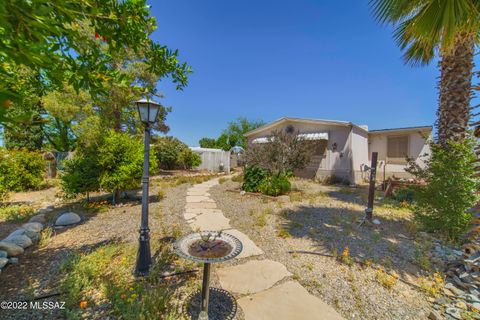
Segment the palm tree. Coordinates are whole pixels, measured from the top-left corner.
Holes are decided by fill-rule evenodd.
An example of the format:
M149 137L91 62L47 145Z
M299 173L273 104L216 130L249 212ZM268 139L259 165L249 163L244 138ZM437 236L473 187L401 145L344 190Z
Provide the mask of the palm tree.
M407 64L418 65L424 65L430 63L437 54L440 59L439 65L440 73L440 79L438 84L439 96L436 125L437 131L437 142L445 146L448 140L461 141L467 134L470 111L470 103L472 96L472 79L474 64L474 49L479 40L480 20L480 0L371 0L370 4L375 18L380 22L394 25L394 37L399 46L404 52L404 58Z

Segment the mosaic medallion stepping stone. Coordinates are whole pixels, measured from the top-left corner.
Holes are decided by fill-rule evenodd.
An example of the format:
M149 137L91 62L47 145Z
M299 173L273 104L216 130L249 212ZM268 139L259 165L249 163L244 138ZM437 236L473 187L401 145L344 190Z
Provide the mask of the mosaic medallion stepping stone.
M271 287L276 283L286 277L292 275L282 263L270 260L251 260L243 264L229 267L219 268L217 269L217 273L221 285L225 290L236 293L245 294L253 294L267 289Z
M236 237L241 241L243 245L243 249L239 256L236 257L236 259L240 259L252 256L260 255L264 253L260 248L256 246L254 242L246 235L238 230L234 229L230 229L232 230L227 230L224 232L232 235Z
M237 301L244 312L245 320L289 320L293 319L298 320L339 320L343 319L334 309L316 297L311 294L297 282L291 281L287 282L256 294L244 297Z

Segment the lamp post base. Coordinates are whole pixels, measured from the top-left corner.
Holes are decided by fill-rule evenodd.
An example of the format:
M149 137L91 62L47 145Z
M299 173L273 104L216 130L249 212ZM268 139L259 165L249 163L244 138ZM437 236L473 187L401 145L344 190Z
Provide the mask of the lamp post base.
M137 259L135 273L136 276L147 276L149 272L152 263L150 247L149 230L148 228L146 229L141 229L140 232L139 243L139 247L137 255Z

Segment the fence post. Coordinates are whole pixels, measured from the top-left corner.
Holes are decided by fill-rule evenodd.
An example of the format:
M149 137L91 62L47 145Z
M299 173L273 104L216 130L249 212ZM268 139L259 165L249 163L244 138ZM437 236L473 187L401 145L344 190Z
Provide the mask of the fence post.
M377 163L378 153L376 152L372 152L371 164L370 171L370 178L369 183L368 200L367 207L365 211L366 216L366 220L372 222L373 210L375 191L376 175L377 167Z

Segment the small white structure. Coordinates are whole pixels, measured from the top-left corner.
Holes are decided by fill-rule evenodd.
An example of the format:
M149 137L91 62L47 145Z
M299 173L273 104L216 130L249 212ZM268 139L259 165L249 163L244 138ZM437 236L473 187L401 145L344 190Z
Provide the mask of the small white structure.
M190 147L191 150L201 156L201 165L196 169L202 169L214 172L222 172L230 173L230 151L225 151L221 149L206 148L196 147Z

